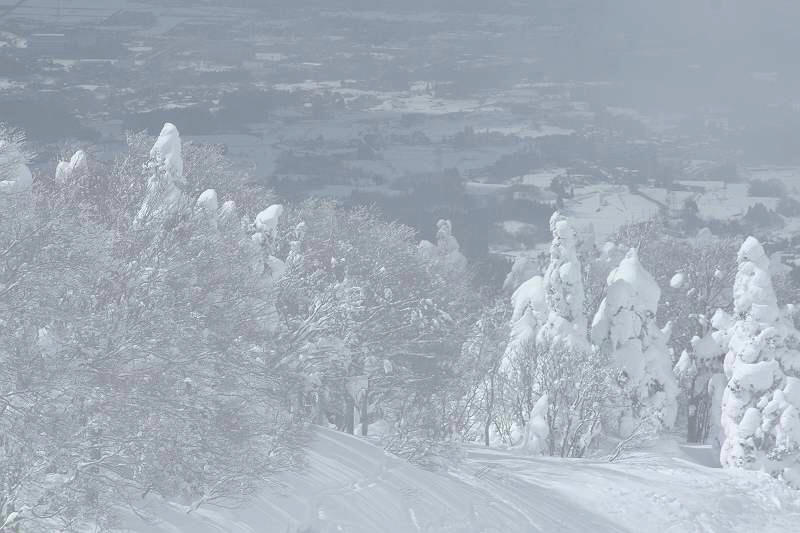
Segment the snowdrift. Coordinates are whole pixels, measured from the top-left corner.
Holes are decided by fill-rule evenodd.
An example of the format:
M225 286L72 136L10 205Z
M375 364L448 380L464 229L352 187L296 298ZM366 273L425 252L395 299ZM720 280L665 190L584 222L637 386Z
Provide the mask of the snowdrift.
M612 464L602 461L535 458L479 448L469 448L464 464L447 474L427 472L390 455L365 440L332 431L317 430L312 445L306 470L282 475L275 486L268 488L239 510L204 507L187 514L185 507L152 500L147 520L131 515L126 518L126 531L144 532L321 533L325 532L368 533L460 532L467 533L606 532L779 532L794 531L800 521L800 495L763 474L710 468L693 463L675 446L636 455Z

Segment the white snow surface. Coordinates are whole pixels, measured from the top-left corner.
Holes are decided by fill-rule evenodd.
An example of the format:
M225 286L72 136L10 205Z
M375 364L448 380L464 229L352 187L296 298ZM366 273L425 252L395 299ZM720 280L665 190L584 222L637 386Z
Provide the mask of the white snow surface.
M150 498L149 522L127 513L125 531L144 533L192 532L197 533L312 532L377 533L457 532L470 533L530 533L543 532L606 533L619 532L712 533L744 532L775 533L795 531L800 517L800 500L795 492L762 473L712 468L692 462L689 455L670 443L609 463L604 460L572 460L527 456L475 447L467 449L465 461L448 473L432 473L413 466L362 439L319 428L312 443L306 470L279 475L279 485L264 488L252 501L237 509L203 506L188 515L184 507Z

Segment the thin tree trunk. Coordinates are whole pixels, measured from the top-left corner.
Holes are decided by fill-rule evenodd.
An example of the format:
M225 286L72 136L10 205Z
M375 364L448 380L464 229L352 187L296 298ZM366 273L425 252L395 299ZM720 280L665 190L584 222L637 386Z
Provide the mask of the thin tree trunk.
M367 389L363 391L360 416L361 416L361 436L368 436L368 429L369 421L368 417L369 395L369 381L367 381Z
M487 408L487 412L485 425L484 430L484 436L485 446L488 447L490 446L490 425L492 420L494 397L494 374L492 374L490 378L490 388Z

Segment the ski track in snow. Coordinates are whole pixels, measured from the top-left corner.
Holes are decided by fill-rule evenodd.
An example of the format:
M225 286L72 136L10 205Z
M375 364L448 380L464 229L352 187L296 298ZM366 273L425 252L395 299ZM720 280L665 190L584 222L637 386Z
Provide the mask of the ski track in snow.
M776 482L754 473L732 472L700 466L681 457L640 453L611 464L600 460L569 460L524 456L476 447L468 448L464 463L449 473L432 473L409 464L362 439L327 430L318 430L311 446L306 470L280 475L278 488L267 488L243 508L227 509L207 506L187 515L184 508L152 499L149 511L156 521L149 524L130 515L126 531L162 533L180 531L196 533L226 532L237 533L407 533L527 533L548 532L604 533L656 531L660 533L794 532L800 520L800 496Z

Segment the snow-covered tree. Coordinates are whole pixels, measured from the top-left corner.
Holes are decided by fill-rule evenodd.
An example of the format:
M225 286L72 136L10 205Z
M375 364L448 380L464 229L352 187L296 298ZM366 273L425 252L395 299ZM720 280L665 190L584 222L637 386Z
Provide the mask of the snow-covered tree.
M437 222L436 244L423 240L419 244L420 254L427 259L441 265L442 267L455 272L465 272L467 267L467 258L461 253L459 243L452 233L452 225L450 220L442 219Z
M615 270L611 272L607 280L607 295L601 303L592 324L592 339L598 348L609 355L613 364L619 373L618 381L627 401L620 409L618 427L621 436L628 436L641 419L653 416L667 429L674 424L677 411L677 385L672 370L671 354L667 345L669 326L662 329L656 326L656 314L661 291L654 279L640 263L635 249L631 248Z
M579 240L576 232L565 216L558 212L551 217L550 226L553 238L550 250L550 262L544 274L543 285L548 312L546 320L537 334L537 343L563 343L572 349L585 351L590 349L587 337L587 322L584 312L584 291L581 266L577 251Z
M798 415L800 397L797 378L800 374L800 336L789 318L778 306L769 271L769 259L757 239L749 236L742 245L737 256L738 268L734 285L734 321L728 331L727 353L724 362L724 368L728 383L723 395L721 423L724 436L720 457L722 466L764 470L774 475L783 477L795 485L800 485L800 419Z
M341 431L356 432L358 420L365 435L371 423L382 422L388 447L399 453L417 458L436 441L458 432L461 416L455 413L464 393L455 391L463 385L457 363L471 322L466 320L477 307L466 276L440 261L430 261L419 252L411 227L383 221L370 209L347 209L329 202L311 201L286 210L286 223L279 232L278 244L285 254L286 273L279 283L279 310L286 325L297 366L307 377L305 403L320 424L334 423Z
M178 130L172 123L165 123L156 141L151 149L146 167L151 174L148 179L146 195L137 216L137 220L142 221L152 218L164 217L174 213L184 207L187 201L182 152L182 144Z
M509 443L514 445L527 435L529 419L539 398L547 395L547 454L566 456L582 456L601 432L604 405L610 400L611 392L604 354L593 349L588 340L584 307L583 275L577 251L578 237L568 220L557 212L551 219L553 240L550 251L550 261L543 277L534 276L519 286L512 296L513 311L510 336L502 367L505 386L504 400L513 422L504 426Z
M526 426L523 440L519 448L526 453L532 455L540 455L545 454L548 450L548 439L550 435L550 430L547 418L549 405L548 404L548 397L545 393L536 402L528 418L528 422Z
M147 224L135 223L148 174L130 153L111 164L107 176L114 187L93 189L90 194L76 195L68 183L35 188L27 195L0 195L0 497L0 524L11 516L24 532L110 526L119 505L139 506L143 495L158 494L193 508L206 502L241 498L257 488L273 472L295 464L302 419L291 407L298 380L284 360L283 346L270 326L271 285L263 283L263 273L252 270L243 226L219 215L218 224L206 224L216 201L212 192L202 195L196 208L176 205L169 218L149 218ZM132 201L104 198L117 190Z
M504 430L506 419L503 406L504 369L501 368L508 339L509 327L508 305L503 298L490 305L484 306L480 316L475 322L462 347L462 355L459 365L462 377L465 382L465 393L461 401L461 407L458 423L464 438L470 441L482 440L486 447L498 442L498 435Z
M708 439L714 440L715 431L710 430L709 424L718 425L719 417L710 412L719 409L719 375L710 383L703 362L697 361L698 373L692 374L690 360L694 355L693 340L696 336L703 340L710 333L712 318L718 309L730 311L732 304L731 294L736 268L736 251L740 244L732 239L715 236L706 228L699 231L696 236L681 237L674 234L663 219L656 218L645 222L627 225L620 229L615 238L623 252L630 247L636 247L643 266L651 273L663 291L657 314L658 323L672 323L670 343L674 354L687 353L687 357L676 369L680 374L681 395L679 399L681 422L686 421L687 439L691 442L702 442ZM689 373L681 372L684 363ZM704 340L703 347L709 347Z
M694 336L691 340L689 349L683 351L674 369L676 375L687 394L688 406L688 426L690 430L688 437L689 442L710 443L718 451L721 446L721 429L720 425L721 415L722 396L727 383L723 369L723 362L727 349L727 334L732 322L730 315L719 308L709 321L701 317L705 331L702 336Z

